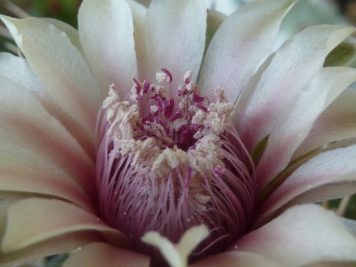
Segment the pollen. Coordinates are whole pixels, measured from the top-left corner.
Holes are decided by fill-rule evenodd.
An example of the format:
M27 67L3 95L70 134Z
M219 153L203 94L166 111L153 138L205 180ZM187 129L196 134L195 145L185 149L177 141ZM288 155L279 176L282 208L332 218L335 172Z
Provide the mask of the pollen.
M189 228L202 224L209 228L209 238L198 246L193 253L193 257L198 257L219 251L225 248L246 231L247 226L253 215L254 205L254 167L251 159L231 122L232 104L227 102L222 89L216 90L216 100L212 101L201 95L198 88L194 82L190 71L186 72L181 83L175 91L172 87L173 75L169 70L162 68L161 72L157 73L155 81L133 79L131 94L128 100L122 100L116 88L112 85L100 111L97 123L97 134L99 143L96 175L99 201L98 208L102 219L128 236L132 243L145 247L140 240L147 231L154 231L168 238L171 242L176 243Z

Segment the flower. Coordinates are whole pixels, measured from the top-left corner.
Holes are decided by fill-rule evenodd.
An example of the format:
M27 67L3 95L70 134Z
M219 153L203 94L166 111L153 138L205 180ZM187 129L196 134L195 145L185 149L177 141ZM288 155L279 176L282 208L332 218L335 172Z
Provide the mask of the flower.
M202 1L188 0L152 1L148 9L132 0L84 0L79 12L79 32L62 22L51 19L1 17L24 57L4 53L0 55L1 90L0 107L0 165L1 171L0 182L1 264L70 252L64 267L94 266L165 266L164 260L171 267L198 266L301 266L322 262L356 261L356 240L350 232L355 224L351 221L344 221L321 207L310 203L355 193L356 149L352 139L356 134L354 115L355 89L344 90L356 80L356 69L341 67L323 67L324 59L337 45L354 32L354 27L327 25L307 27L273 53L274 45L283 18L294 4L292 0L261 0L247 4L228 17L206 10ZM207 33L214 33L213 38L206 38Z

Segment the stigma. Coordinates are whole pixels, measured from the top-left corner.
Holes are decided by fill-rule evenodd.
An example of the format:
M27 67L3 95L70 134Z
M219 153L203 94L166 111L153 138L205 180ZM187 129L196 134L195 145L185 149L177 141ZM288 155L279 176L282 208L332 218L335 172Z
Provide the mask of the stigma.
M201 95L188 70L178 88L172 88L173 76L169 70L163 68L156 76L155 82L134 78L129 99L121 100L117 89L112 85L99 113L97 124L98 146L96 176L99 203L98 208L100 216L109 224L128 236L136 245L147 231L156 231L173 242L177 242L184 232L192 226L204 224L209 228L210 235L193 253L194 258L220 251L233 243L246 229L249 221L253 215L254 203L253 163L233 126L231 119L233 105L227 102L222 89L217 89L215 99L211 100Z

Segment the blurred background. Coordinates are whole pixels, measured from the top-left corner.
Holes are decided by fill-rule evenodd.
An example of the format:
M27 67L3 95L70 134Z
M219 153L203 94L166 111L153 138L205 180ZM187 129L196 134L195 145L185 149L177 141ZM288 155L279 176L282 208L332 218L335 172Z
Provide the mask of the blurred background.
M352 24L356 26L356 0L300 0L286 18L281 29L280 44L296 32L310 25L327 23L338 24ZM56 18L66 22L76 27L77 23L77 13L81 0L0 0L0 13L16 17L35 16ZM324 65L346 65L356 67L355 48L356 50L356 37L352 38L335 49L327 59ZM351 197L340 200L336 200L325 203L323 205L338 212L346 217L356 219L356 195ZM224 13L229 14L244 4L253 0L205 0L207 7L212 8ZM4 27L0 25L0 51L7 50L16 53L16 48L13 44L9 35ZM37 266L56 267L60 266L66 256L61 255L48 258L38 263L32 263L27 266L33 267ZM148 6L150 0L136 0Z

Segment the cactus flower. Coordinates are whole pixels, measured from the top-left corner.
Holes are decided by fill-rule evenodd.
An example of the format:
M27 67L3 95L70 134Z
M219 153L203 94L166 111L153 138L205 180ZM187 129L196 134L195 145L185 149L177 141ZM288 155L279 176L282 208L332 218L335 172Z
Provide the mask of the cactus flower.
M356 69L342 67L324 67L324 61L328 54L355 31L354 27L331 25L311 26L296 34L276 51L275 44L283 19L296 1L290 0L257 0L243 6L229 16L208 10L201 0L152 0L148 8L130 0L84 0L79 10L77 30L58 20L31 17L20 19L1 16L20 51L19 57L5 52L0 54L0 198L0 266L57 254L69 253L63 267L132 266L144 267L263 266L308 266L312 264L356 261L355 223L341 218L313 203L356 193L356 138L355 110L356 91L349 87L356 79Z

